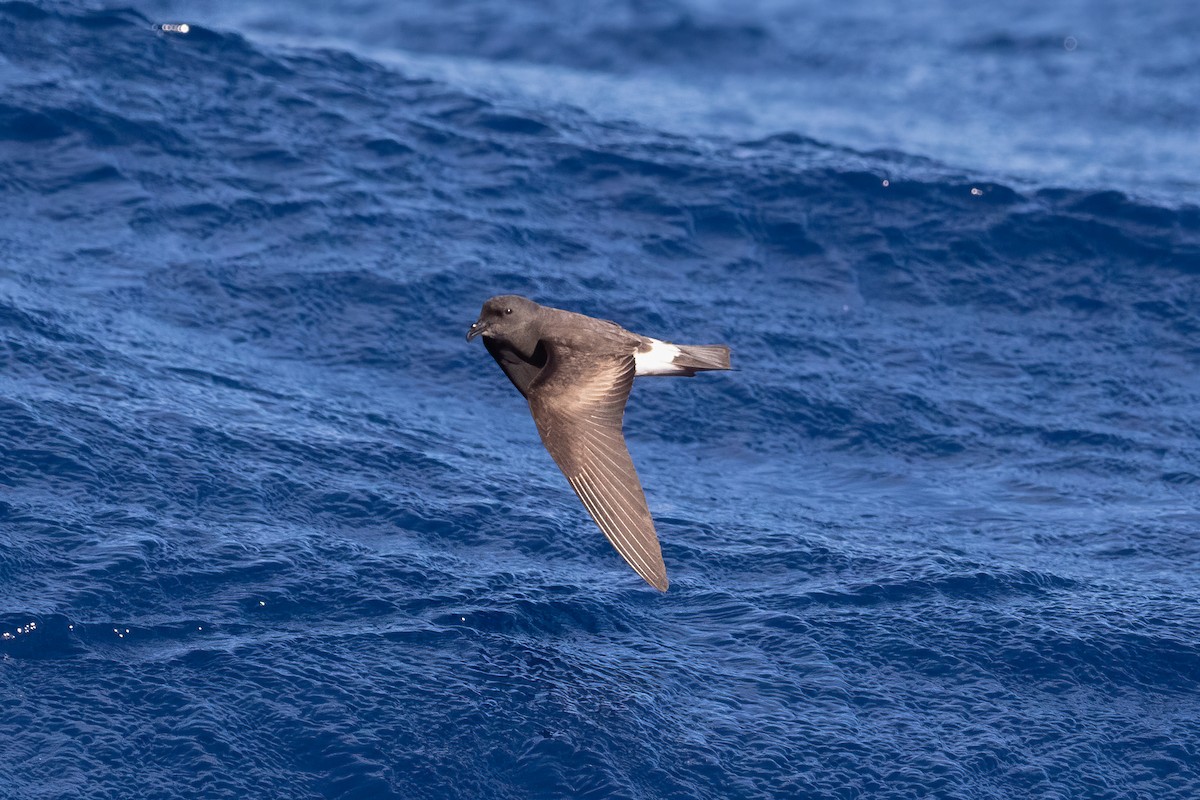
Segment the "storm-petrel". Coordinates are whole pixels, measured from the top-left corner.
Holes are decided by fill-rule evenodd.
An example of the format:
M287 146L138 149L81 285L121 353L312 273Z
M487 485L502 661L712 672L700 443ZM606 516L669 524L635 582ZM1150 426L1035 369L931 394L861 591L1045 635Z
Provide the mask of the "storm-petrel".
M505 294L485 301L479 319L469 327L467 341L482 335L486 348L527 401L543 443L596 523L623 558L651 585L664 592L668 586L665 566L645 497L621 431L624 409L635 376L692 376L698 371L730 369L730 349L723 345L676 345L630 332L612 322L541 305L523 297Z

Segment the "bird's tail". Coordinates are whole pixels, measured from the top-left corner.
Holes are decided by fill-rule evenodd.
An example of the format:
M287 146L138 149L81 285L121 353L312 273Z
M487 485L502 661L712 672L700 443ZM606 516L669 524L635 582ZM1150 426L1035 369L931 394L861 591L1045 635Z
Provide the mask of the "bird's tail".
M674 357L673 362L678 368L694 371L719 370L731 370L730 347L723 345L676 345L680 353Z
M731 370L730 357L730 348L723 345L673 345L679 352L672 358L669 370L654 374L673 375L691 377L700 371L721 370Z
M653 339L645 338L641 348L635 353L636 375L679 376L692 376L701 371L730 369L730 349L723 345L678 345Z

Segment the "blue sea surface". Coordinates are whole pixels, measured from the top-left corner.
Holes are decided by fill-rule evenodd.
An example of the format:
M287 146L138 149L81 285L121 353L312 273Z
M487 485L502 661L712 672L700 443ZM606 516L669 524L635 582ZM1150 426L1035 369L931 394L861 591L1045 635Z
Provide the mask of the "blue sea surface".
M995 4L669 0L283 3L0 1L0 798L1015 798L1196 799L1200 793L1200 23L1193 4L1007 0ZM604 540L541 445L525 404L467 329L487 296L511 291L676 342L730 344L736 371L636 383L625 432L656 520L672 585L665 595L646 586Z

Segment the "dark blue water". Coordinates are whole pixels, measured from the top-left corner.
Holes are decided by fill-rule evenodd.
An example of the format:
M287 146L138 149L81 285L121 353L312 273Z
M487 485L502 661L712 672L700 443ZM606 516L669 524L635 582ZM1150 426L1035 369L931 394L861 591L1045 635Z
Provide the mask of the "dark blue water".
M214 1L112 8L69 2L0 2L0 798L1198 798L1200 786L1200 23L1192 4L1000 3L986 12L940 1L839 3L571 2L238 3ZM543 449L522 400L466 329L486 297L504 291L615 320L649 336L732 345L737 372L637 383L625 421L673 582L665 596L645 586L604 541Z

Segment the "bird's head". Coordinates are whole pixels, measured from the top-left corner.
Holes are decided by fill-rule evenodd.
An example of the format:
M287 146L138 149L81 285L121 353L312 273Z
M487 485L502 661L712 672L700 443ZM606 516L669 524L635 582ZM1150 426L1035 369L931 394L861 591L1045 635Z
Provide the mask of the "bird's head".
M531 300L517 295L501 295L489 299L484 303L478 320L469 327L466 337L469 342L479 335L511 342L516 339L527 330L539 306Z

